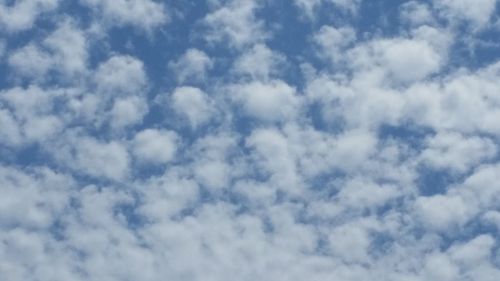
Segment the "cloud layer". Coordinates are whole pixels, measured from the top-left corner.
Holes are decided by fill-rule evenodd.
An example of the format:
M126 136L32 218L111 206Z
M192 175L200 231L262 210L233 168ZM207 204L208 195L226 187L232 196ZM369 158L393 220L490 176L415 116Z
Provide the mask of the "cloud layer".
M98 281L131 280L279 280L500 281L500 146L500 25L497 0L430 0L426 1L308 0L282 1L238 0L176 1L132 0L110 1L0 0L0 280L93 280Z

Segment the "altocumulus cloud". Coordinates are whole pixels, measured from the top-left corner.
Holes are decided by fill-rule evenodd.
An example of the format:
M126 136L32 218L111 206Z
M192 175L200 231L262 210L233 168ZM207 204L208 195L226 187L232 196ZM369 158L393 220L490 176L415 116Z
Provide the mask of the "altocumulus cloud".
M371 280L396 281L500 281L500 6L496 0L273 0L209 0L205 1L141 0L0 0L0 280L4 281L120 281L201 280L338 281Z

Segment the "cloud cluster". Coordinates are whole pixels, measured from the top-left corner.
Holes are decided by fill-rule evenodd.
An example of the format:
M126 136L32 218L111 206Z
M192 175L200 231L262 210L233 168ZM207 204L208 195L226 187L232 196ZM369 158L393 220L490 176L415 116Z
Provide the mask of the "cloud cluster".
M108 280L283 280L491 281L500 279L500 157L500 61L498 55L498 13L496 0L449 0L380 2L380 10L367 1L321 0L270 1L250 0L213 0L179 3L174 1L132 0L108 1L82 0L71 4L49 0L0 1L0 82L0 279L9 281Z

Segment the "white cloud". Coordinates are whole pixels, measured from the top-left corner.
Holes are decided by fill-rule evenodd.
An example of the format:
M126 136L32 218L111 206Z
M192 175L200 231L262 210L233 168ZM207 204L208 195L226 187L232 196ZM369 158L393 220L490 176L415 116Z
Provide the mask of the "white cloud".
M215 111L213 102L209 98L206 93L205 93L198 88L190 87L180 87L175 89L172 95L172 106L175 111L182 116L186 118L189 122L192 128L195 128L204 124L208 122L212 117Z
M327 4L331 4L335 5L335 7L351 13L356 13L358 8L361 1L359 0L294 0L294 4L300 9L300 11L304 13L307 18L314 20L316 15L323 5Z
M432 230L439 231L451 231L459 229L467 221L470 216L471 209L461 197L455 196L435 195L431 197L421 197L416 200L416 210L417 216L421 219L423 224Z
M139 161L147 163L149 162L155 164L163 164L172 161L176 155L177 147L177 136L174 132L154 129L146 129L136 134L133 141L133 151L134 155Z
M143 63L139 60L133 57L124 55L116 55L118 56L113 56L106 61L100 64L94 75L94 79L97 86L98 90L109 96L132 95L142 95L146 93L147 83L147 79Z
M119 129L132 125L140 123L148 111L148 107L147 102L143 99L134 96L115 100L112 108L110 113L111 115L110 119L111 119L110 123L112 128Z
M260 129L255 131L245 140L245 144L249 147L255 150L254 160L258 169L262 171L264 175L270 178L272 182L274 182L275 188L280 188L285 192L293 194L297 193L297 185L300 180L297 173L296 161L285 136L278 131L273 129Z
M204 21L209 30L204 34L204 38L209 42L218 43L228 43L232 46L239 48L252 43L260 42L268 37L268 33L263 30L263 22L256 18L255 12L259 8L256 0L232 0L230 1L225 1L224 5L217 5L216 10L206 15Z
M0 101L11 108L11 112L4 110L2 114L2 122L6 129L6 134L3 136L9 145L18 145L25 144L29 142L42 142L55 137L63 130L64 122L52 112L54 107L54 99L60 95L57 91L45 90L34 86L26 89L17 87L1 92Z
M460 172L465 172L472 167L484 162L496 156L497 152L497 148L491 140L478 137L468 137L455 133L449 133L443 132L427 140L427 148L422 152L421 157L422 161L432 167L438 168L449 169Z
M340 204L347 206L350 209L364 209L362 208L370 209L380 207L382 206L390 200L396 198L398 195L397 187L390 185L381 185L362 179L353 179L345 183L337 196Z
M223 188L231 188L229 184L232 177L241 174L242 170L238 167L239 163L233 163L230 159L237 147L237 140L234 136L225 134L221 134L209 135L205 137L198 139L191 150L190 156L193 160L193 164L192 167L194 175L199 184L208 188L211 190L219 190Z
M450 77L440 84L426 83L422 83L407 90L407 107L405 110L408 118L412 119L415 123L433 127L440 130L447 129L468 133L477 132L483 132L496 135L499 131L499 125L493 121L500 113L497 100L493 94L500 85L492 78L497 71L498 64L494 64L484 69L481 69L474 73L461 72L453 73Z
M448 281L457 280L459 277L459 267L454 263L450 259L447 255L436 253L428 255L425 259L424 272L423 276L428 280L439 280Z
M460 245L455 245L449 249L450 254L452 259L463 265L471 266L482 262L490 258L492 248L495 244L495 240L491 236L487 235L480 235L469 241Z
M6 47L6 42L2 40L0 40L0 62L3 62L3 59L6 51L7 45Z
M49 148L52 152L58 164L66 167L70 167L75 173L79 174L88 175L95 178L100 179L119 181L124 180L129 176L129 168L130 162L129 155L124 144L117 141L103 141L87 136L79 136L70 131L66 137L59 140L60 143L56 143Z
M9 65L21 76L31 78L37 81L44 81L51 70L53 70L67 80L74 79L76 75L83 74L87 71L87 40L83 31L78 28L74 23L69 20L65 20L59 25L57 29L38 44L32 42L23 47L11 52L8 58Z
M76 150L75 161L77 169L82 169L83 172L92 176L109 178L116 180L124 179L127 175L129 171L129 159L128 154L123 145L114 141L107 143L100 142L90 138L84 138L76 143Z
M404 20L411 24L416 26L421 25L432 23L434 22L434 17L431 10L427 4L416 1L410 1L403 4L400 8L400 17Z
M196 182L173 170L161 176L149 179L146 183L137 183L137 190L140 192L142 200L146 201L138 208L138 212L146 216L149 220L156 221L167 221L172 217L178 214L185 209L195 205L199 195L199 187Z
M348 129L367 128L376 128L383 124L395 124L401 117L402 111L404 104L404 98L399 92L383 87L379 87L380 81L379 72L373 71L374 72L361 74L350 81L346 81L342 78L336 79L321 75L312 79L305 90L311 103L316 103L320 105L322 116L325 122L339 127L344 126ZM355 112L357 114L349 114Z
M63 122L58 118L54 116L39 116L32 119L27 120L24 125L23 129L25 135L28 140L35 140L42 141L55 136L63 130L64 126Z
M63 75L71 77L75 74L84 73L87 69L87 39L83 31L78 28L75 23L73 23L68 20L62 23L51 35L44 39L43 43L51 52L56 65L54 66L56 70L62 73Z
M449 49L454 39L454 35L451 31L442 28L438 28L427 25L423 25L415 28L411 30L411 34L414 39L418 41L424 41L430 45L433 49L440 57L440 61L443 65L447 62L448 58Z
M54 221L60 216L69 205L71 189L75 184L71 178L65 175L59 174L47 168L39 168L29 172L25 172L12 168L0 166L0 188L2 195L0 202L0 228L4 229L27 228L49 228Z
M229 183L229 176L231 168L228 164L222 161L208 161L204 162L201 162L195 166L195 175L199 182L210 188L220 189L221 188L227 188Z
M331 26L325 25L320 28L313 36L313 40L320 47L320 51L323 56L327 58L332 59L334 66L338 61L342 59L343 51L348 47L356 40L356 34L355 30L351 27L344 27L336 28Z
M368 260L368 251L371 241L369 234L366 229L362 228L355 223L337 226L328 237L330 247L334 255L335 255L347 262L363 262Z
M259 80L267 80L271 77L279 73L286 60L283 54L273 51L263 44L257 44L245 52L234 62L233 70L238 74L249 77L250 79Z
M3 144L10 145L18 145L21 141L21 133L19 129L19 126L16 121L12 115L9 111L4 109L0 109L0 126L2 129L0 132L0 139Z
M8 59L9 64L20 74L27 77L42 79L47 73L52 66L52 60L49 54L41 50L37 46L33 45L28 45L11 53Z
M0 27L3 28L9 32L17 32L29 29L33 27L37 19L41 14L53 11L58 7L60 0L25 0L23 1L15 1L14 4L10 5L4 1L0 4Z
M378 140L372 133L362 130L353 130L351 131L347 131L338 137L335 144L335 153L336 161L341 169L351 171L366 161L375 150Z
M230 87L229 92L230 98L234 99L236 103L240 104L247 115L263 121L284 121L295 116L299 110L300 100L296 93L295 89L284 82L280 80L272 80L268 82L252 82L245 84L238 84Z
M354 63L358 71L362 71L371 70L379 68L389 76L389 81L404 82L412 82L421 80L438 71L442 63L440 55L434 50L430 44L424 41L404 39L395 39L391 40L375 40L365 47L355 49L350 56Z
M314 13L315 11L318 7L321 4L322 0L294 0L294 4L309 18L313 18L314 17Z
M190 48L176 61L169 63L169 66L175 74L177 76L177 80L181 83L189 82L192 81L197 82L201 82L205 80L207 71L211 69L214 65L214 61L204 52L197 49Z
M90 7L93 11L97 20L102 20L103 22L112 26L125 26L129 25L150 31L155 28L166 23L169 19L166 8L163 4L150 0L79 0L82 4Z
M444 14L450 21L454 22L458 20L466 20L473 24L473 26L479 28L483 27L488 24L495 10L497 1L495 0L434 0L435 5L440 8Z

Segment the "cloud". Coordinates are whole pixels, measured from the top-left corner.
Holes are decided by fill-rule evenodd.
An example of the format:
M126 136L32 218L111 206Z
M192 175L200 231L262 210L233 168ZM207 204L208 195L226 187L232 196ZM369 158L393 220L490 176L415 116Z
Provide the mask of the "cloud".
M169 18L167 11L164 5L151 0L125 0L111 1L107 0L103 1L97 0L80 0L81 4L90 8L91 8L97 20L103 20L105 24L118 27L127 26L137 27L144 30L149 31L168 22Z
M21 76L33 79L42 82L48 79L49 72L54 71L66 80L71 79L76 79L76 76L87 72L87 61L88 55L87 44L87 40L84 32L77 27L72 21L66 20L61 23L56 30L45 38L38 44L31 43L14 51L9 55L8 60L11 67Z
M106 180L112 180L116 181L125 180L128 176L130 165L130 157L125 145L116 140L108 141L102 141L89 136L80 136L71 133L59 141L65 140L51 148L56 160L60 163L76 172L76 173Z
M109 96L132 95L141 95L146 93L147 79L143 63L139 60L133 57L124 55L117 55L100 64L94 75L94 79L98 90L104 94Z
M72 178L63 174L59 174L47 168L38 168L28 172L19 171L14 168L0 167L0 176L1 188L3 195L1 201L1 205L0 226L4 229L29 228L30 229L48 229L54 222L69 206L71 191L75 184Z
M147 129L135 134L133 142L133 152L135 157L141 162L157 164L163 164L173 160L175 156L177 148L177 136L174 132L151 129Z
M356 13L358 8L361 1L359 0L294 0L295 5L300 9L300 11L304 13L307 18L314 20L317 13L321 10L323 6L329 4L333 4L336 8L352 13Z
M449 257L445 255L439 253L435 253L430 255L426 257L424 268L424 274L425 278L429 278L431 280L456 280L459 275L459 269L457 265L451 261Z
M296 94L296 90L284 82L279 80L273 80L268 82L252 82L241 85L233 85L230 89L228 93L232 99L243 108L245 114L263 121L283 121L289 118L293 118L299 109L299 98Z
M8 32L18 32L32 28L40 15L51 12L57 9L59 5L60 0L27 0L23 1L18 1L15 3L10 5L4 2L0 3L0 27L4 29Z
M18 50L11 54L8 60L11 66L18 72L24 76L31 77L42 77L46 75L50 68L52 63L50 56L46 53L42 51L37 47L33 45L29 45Z
M421 157L423 162L433 167L454 170L461 172L467 171L471 167L484 162L493 157L497 154L496 147L490 139L484 139L476 137L467 138L458 134L444 132L431 138L429 138L427 142L428 146L422 153Z
M204 52L197 49L189 49L176 61L170 62L169 66L176 74L178 82L183 83L191 81L199 82L205 80L207 71L208 71L213 67L214 63L212 59Z
M207 94L197 88L191 87L180 87L175 89L172 95L172 106L175 112L176 112L188 120L191 127L196 128L208 122L212 117L215 112L213 103L207 95Z
M208 29L208 32L204 34L204 38L209 42L214 43L222 43L227 41L231 47L240 48L249 44L260 42L267 38L268 34L263 27L263 22L256 17L255 13L259 7L257 1L251 0L233 1L227 1L222 5L217 5L215 10L205 16L204 22Z
M33 86L26 89L16 87L2 92L2 96L0 99L4 104L10 108L10 111L6 109L2 110L2 122L9 133L4 136L8 144L16 146L34 142L42 142L47 141L57 136L63 129L64 125L64 121L53 113L55 99L61 94L56 91L45 91L37 86Z
M147 102L143 99L136 97L130 97L128 98L116 99L111 109L111 119L110 123L112 128L120 129L132 125L137 124L141 122L148 111L148 107Z
M441 62L441 58L437 52L427 42L416 40L397 39L395 40L376 40L364 48L357 48L352 51L351 56L353 62L358 71L375 70L383 71L385 75L390 76L390 81L403 82L401 83L418 81L423 79L439 70Z
M456 1L444 0L434 0L435 4L441 9L445 16L450 20L454 22L461 20L465 20L472 24L476 28L481 28L485 26L490 20L495 10L496 6L496 0L481 0L477 1L463 0Z
M282 192L294 195L300 194L301 180L299 177L296 164L296 160L291 150L290 144L287 141L286 137L279 131L271 129L261 129L255 131L245 140L245 144L250 148L254 149L253 161L258 172L270 180L274 189L282 190Z
M263 44L256 44L240 56L234 63L233 69L235 73L244 77L248 77L254 80L268 80L269 78L278 74L286 62L284 55L273 51Z
M409 1L400 7L400 15L401 19L407 22L412 25L416 25L416 26L428 24L433 23L435 19L429 6L425 3L421 3L417 1Z
M318 44L321 50L321 52L325 57L330 58L334 61L334 63L338 62L344 50L348 47L355 41L356 37L356 33L354 29L350 27L343 27L337 28L330 26L325 25L320 28L319 31L314 34L313 38L314 42Z
M436 195L428 198L424 197L420 198L416 201L416 211L419 217L421 217L424 225L428 226L431 230L442 231L457 229L461 228L467 220L470 210L466 203L461 197Z

